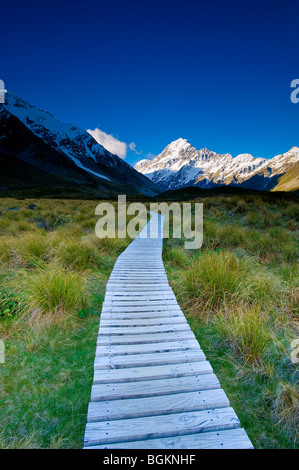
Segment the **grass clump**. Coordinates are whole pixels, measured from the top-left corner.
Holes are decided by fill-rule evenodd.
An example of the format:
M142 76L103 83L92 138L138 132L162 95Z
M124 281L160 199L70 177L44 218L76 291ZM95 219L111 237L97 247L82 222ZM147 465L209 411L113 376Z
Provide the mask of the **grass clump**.
M32 307L37 309L43 313L73 313L75 310L84 306L84 290L87 276L81 272L77 273L69 271L57 265L50 265L42 268L38 268L37 272L32 275L27 280L26 292L30 303Z
M27 266L31 267L36 265L41 261L46 261L49 256L49 247L47 238L43 234L39 233L31 233L23 236L18 239L18 242L16 247L16 251L20 258L23 263Z
M207 252L200 256L186 271L183 278L183 288L185 293L191 301L193 310L197 311L199 306L206 309L213 310L217 309L224 303L230 303L236 301L237 299L242 300L244 293L243 284L248 280L248 263L244 260L239 258L232 252L221 251L217 252Z
M179 266L183 267L187 266L189 262L189 258L187 253L186 252L183 248L174 246L175 247L169 247L165 244L164 257L173 264Z
M100 253L93 247L89 241L81 241L75 238L71 238L63 241L57 248L57 258L64 267L83 271L88 269L92 267L96 268L102 266L102 257Z
M204 198L204 242L199 251L189 252L188 264L184 269L170 260L172 255L164 254L165 264L169 281L193 331L212 366L231 403L255 448L298 448L299 436L298 426L299 374L298 364L292 363L292 339L298 338L299 317L298 230L298 203L295 198L269 197L265 194L251 195ZM176 241L170 238L164 244L167 248L176 246Z
M272 338L269 327L269 320L261 310L261 306L255 306L249 307L244 306L243 308L239 307L228 311L223 311L217 316L216 327L219 333L227 342L231 344L244 361L253 364L256 362L261 362L265 353L271 344Z
M280 383L278 387L275 404L275 410L281 422L285 423L289 427L298 427L299 421L299 384L284 383Z
M15 238L13 237L1 237L0 240L0 263L3 264L10 264L13 258L14 249L13 251L13 249L15 245Z

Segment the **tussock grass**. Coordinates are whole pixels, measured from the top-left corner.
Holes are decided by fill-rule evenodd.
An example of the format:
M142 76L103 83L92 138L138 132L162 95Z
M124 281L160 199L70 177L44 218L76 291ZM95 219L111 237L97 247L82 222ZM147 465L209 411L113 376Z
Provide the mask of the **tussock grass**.
M298 211L298 203L277 198L271 202L265 195L257 196L245 196L204 198L204 243L199 252L189 253L189 264L183 268L171 261L171 249L178 247L176 240L169 239L165 244L168 252L164 256L168 277L180 304L189 322L231 403L256 448L298 448L299 437L298 426L298 365L291 362L291 342L299 333L299 321L298 222L296 218Z
M245 362L254 363L262 360L271 343L272 337L269 325L269 320L266 314L261 312L261 305L251 307L245 306L227 310L222 310L218 315L216 321L216 327L218 332L226 341L232 345Z
M16 242L15 238L10 236L11 237L0 237L0 263L6 264L10 264L12 262L14 249Z
M186 270L182 281L184 292L189 298L192 304L192 310L195 311L199 308L204 309L214 310L220 307L224 302L229 303L234 302L238 299L243 301L246 295L242 285L248 281L248 265L247 261L239 258L232 252L224 252L209 252L205 253Z
M226 226L220 227L217 234L218 236L218 244L222 246L233 247L235 247L244 246L246 239L247 233L245 229L244 228L232 225L233 226Z
M184 248L178 247L167 247L167 245L165 245L164 251L164 255L163 255L167 260L173 264L178 266L185 267L189 264L190 258Z
M299 421L299 384L294 385L290 383L280 383L278 387L276 397L274 410L278 415L280 421L287 424L288 427L298 427Z
M11 315L0 315L0 338L5 340L6 364L0 370L0 448L80 448L82 444L93 373L94 354L100 313L107 281L116 258L131 240L97 239L94 233L96 201L58 200L19 200L6 198L0 201L0 304L3 308L10 301ZM299 282L297 257L298 223L298 203L280 198L270 200L264 195L226 196L200 198L194 202L204 202L204 244L199 251L185 251L182 242L171 238L165 242L163 256L170 282L195 334L255 447L298 447L297 395L298 385L298 367L290 361L290 342L299 334L298 293Z
M89 241L82 241L75 238L72 238L65 240L57 247L56 252L56 256L60 263L65 267L74 269L84 271L92 267L96 268L102 266L102 257L100 253L93 247Z
M25 265L30 266L34 266L41 261L46 261L49 256L49 246L48 241L44 234L38 233L33 233L31 234L27 234L19 238L15 249L21 260Z
M44 313L72 313L77 309L81 308L85 305L84 296L84 291L87 275L81 272L77 273L69 271L54 264L37 269L35 273L28 277L24 285L24 288L28 297L28 302L33 309L37 309Z

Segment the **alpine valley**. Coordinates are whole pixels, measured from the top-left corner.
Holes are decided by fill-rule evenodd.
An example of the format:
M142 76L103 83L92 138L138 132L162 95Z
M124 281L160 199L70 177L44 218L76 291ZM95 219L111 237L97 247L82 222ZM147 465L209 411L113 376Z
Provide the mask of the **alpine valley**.
M149 178L155 183L167 190L174 190L190 186L209 188L226 185L250 189L266 191L296 191L299 187L299 147L293 147L288 151L271 159L261 158L255 158L249 154L241 154L233 158L231 154L218 154L205 148L198 150L191 145L186 139L179 138L168 145L158 156L151 160L144 159L135 164L135 169Z

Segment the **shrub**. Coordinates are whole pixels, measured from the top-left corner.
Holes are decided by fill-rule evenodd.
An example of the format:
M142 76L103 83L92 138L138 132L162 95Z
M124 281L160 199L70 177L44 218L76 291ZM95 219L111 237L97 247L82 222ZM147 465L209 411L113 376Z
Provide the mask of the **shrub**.
M0 287L0 317L9 317L23 312L26 306L25 301L21 294L12 291L4 287Z

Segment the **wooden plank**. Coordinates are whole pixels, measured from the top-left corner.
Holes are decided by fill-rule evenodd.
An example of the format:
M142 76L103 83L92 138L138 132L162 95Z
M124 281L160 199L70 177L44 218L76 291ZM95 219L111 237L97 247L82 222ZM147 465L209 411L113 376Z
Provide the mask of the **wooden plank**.
M124 318L126 319L120 318L115 318L113 315L108 318L101 315L100 323L101 327L111 327L128 326L126 327L133 326L152 326L167 325L169 324L174 325L183 324L187 324L186 319L182 316L155 318L138 318L132 319Z
M149 305L127 306L129 307L124 306L120 306L120 307L113 305L114 306L109 305L109 307L105 307L105 309L103 305L103 311L124 312L129 312L131 313L136 312L136 313L149 311L147 312L159 312L166 311L168 312L169 310L173 311L177 311L181 312L181 310L178 305L172 304L170 305Z
M109 335L113 337L117 335L148 335L159 333L165 333L186 332L191 333L189 325L187 323L173 324L167 324L160 325L136 326L107 326L101 325L99 332L99 336L105 336Z
M192 340L184 340L171 342L157 343L151 343L143 344L141 352L140 344L118 345L105 345L97 346L96 352L96 356L107 355L124 355L131 354L150 353L155 352L155 353L172 351L178 351L182 350L186 351L192 349L198 350L199 346L195 338L190 339Z
M193 350L163 352L153 353L137 354L96 356L94 365L95 369L103 369L110 368L115 369L131 367L158 365L168 364L167 365L182 363L195 362L205 360L205 356L202 350L198 348L199 349Z
M106 443L121 442L125 442L150 438L158 438L205 432L207 432L224 429L232 429L240 426L239 421L233 409L229 407L210 410L206 410L168 415L164 415L118 420L113 420L109 422L103 422L87 423L85 437L85 446Z
M108 281L106 286L110 289L112 288L114 289L119 288L117 289L122 289L122 287L126 287L130 286L132 290L135 290L135 288L140 287L145 287L149 289L156 286L156 287L163 286L169 286L168 282L165 280L166 281L162 281L130 280L123 280L119 280Z
M96 446L86 447L86 449L163 449L167 450L178 449L246 449L253 449L253 446L248 437L244 429L240 428L236 428L236 429L199 433L189 435L169 437L157 439L149 439L138 441L125 442L114 444L105 444Z
M205 374L201 375L197 375L184 377L170 378L159 380L154 380L138 382L133 382L109 384L96 384L92 386L91 399L92 401L121 399L125 397L128 398L140 398L148 396L163 395L194 391L199 391L211 389L220 388L220 385L218 380L214 374Z
M160 309L162 304L163 305L165 309L171 309L174 307L176 310L178 306L175 301L171 301L170 299L160 300L161 301L139 300L134 300L136 299L130 300L131 299L123 300L114 299L106 298L105 303L111 308L120 308L125 307L123 308L145 307L149 308L158 307L158 309Z
M133 335L121 335L109 336L99 335L97 340L97 344L102 345L112 345L123 344L127 345L132 344L140 344L140 350L142 353L143 349L141 346L144 343L153 343L168 342L182 340L194 339L194 335L190 328L190 330L182 331L183 332L154 333L150 335L145 334Z
M94 379L93 384L99 384L103 383L105 384L140 381L161 379L168 378L172 378L203 374L211 374L213 371L209 361L198 361L200 362L185 363L181 363L170 365L162 365L135 367L121 369L117 369L95 370Z
M136 311L132 312L112 312L112 310L108 310L106 309L104 313L103 311L100 317L106 321L113 320L117 321L123 319L125 322L126 320L133 321L145 321L146 319L151 320L156 320L157 322L162 321L166 322L174 320L182 320L182 321L186 320L183 314L180 310L173 311L167 312L169 311L158 311L154 312L150 311L149 312L145 311L137 312Z
M126 279L132 280L136 279L138 280L142 279L151 280L167 280L166 272L158 274L157 272L155 273L150 273L143 271L145 272L131 273L123 273L119 272L113 273L110 276L109 280L120 279Z
M200 391L161 396L127 399L109 401L91 402L88 409L88 422L106 421L146 416L151 416L203 410L209 409L229 407L229 401L226 395L222 389L216 389L214 390Z
M138 293L139 292L160 292L161 290L166 291L170 289L171 289L169 285L164 284L163 287L158 285L133 285L133 286L128 283L122 285L121 290L123 292L131 292L133 291ZM111 291L115 292L117 290L116 287L110 286L112 287L107 290L107 285L106 288L106 292L111 292Z
M161 236L164 218L151 213L151 221L142 232L147 231L150 225L160 232L156 239L137 237L118 258L106 287L106 292L103 305L94 366L95 370L85 436L85 445L94 448L141 448L191 448L215 448L228 447L229 439L234 439L234 445L242 448L253 447L243 430L238 434L222 434L222 428L227 433L233 433L239 423L218 380L200 348L177 302L166 275L161 257L163 240Z
M140 267L141 268L120 268L122 267L114 268L112 271L112 273L118 273L118 272L122 273L126 273L130 274L146 272L147 273L155 273L159 274L161 273L165 274L165 270L163 265L163 268L162 266L159 268L144 268L144 269Z
M162 292L158 293L144 294L143 292L139 293L135 293L130 292L124 293L118 293L112 292L106 294L105 299L111 301L112 303L117 302L123 302L125 306L125 302L132 302L136 301L141 302L149 302L158 301L163 302L166 300L171 300L177 303L174 294L171 292Z

